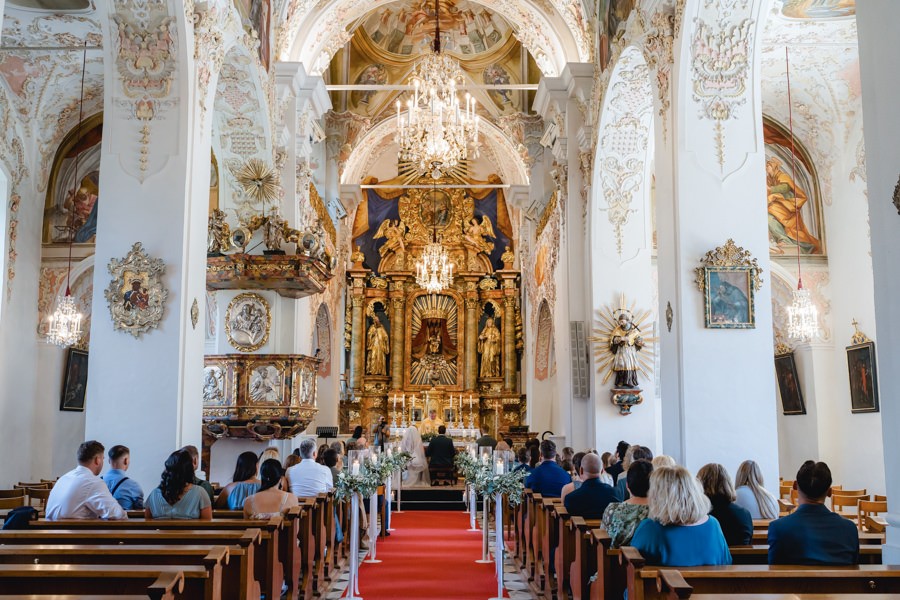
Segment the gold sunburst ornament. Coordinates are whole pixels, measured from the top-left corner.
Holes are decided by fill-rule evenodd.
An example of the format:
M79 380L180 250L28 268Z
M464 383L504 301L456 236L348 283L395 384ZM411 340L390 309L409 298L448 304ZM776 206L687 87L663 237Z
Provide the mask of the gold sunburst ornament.
M652 315L651 310L637 310L634 303L628 306L622 293L618 307L610 306L597 310L597 320L590 341L594 343L594 351L599 373L604 374L602 384L606 384L612 375L616 375L615 388L637 388L637 373L649 378L653 369L655 352L653 347L659 338L649 337L644 333L651 327Z
M242 166L235 176L243 191L252 201L266 203L276 200L278 196L279 188L275 171L261 159L251 158Z

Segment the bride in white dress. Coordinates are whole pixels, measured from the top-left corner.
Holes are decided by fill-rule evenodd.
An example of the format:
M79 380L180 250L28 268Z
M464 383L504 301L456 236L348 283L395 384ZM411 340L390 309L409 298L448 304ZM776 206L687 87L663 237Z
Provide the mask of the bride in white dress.
M403 474L403 483L404 487L410 487L418 485L430 485L430 480L427 459L426 461L424 446L419 432L416 427L410 426L405 430L401 443L401 450L409 453L412 457L407 469Z

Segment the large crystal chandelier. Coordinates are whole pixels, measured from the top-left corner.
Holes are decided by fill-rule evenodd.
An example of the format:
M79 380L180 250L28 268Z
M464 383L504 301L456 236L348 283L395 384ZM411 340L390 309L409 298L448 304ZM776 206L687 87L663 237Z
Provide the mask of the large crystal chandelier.
M792 304L787 308L788 320L788 334L791 339L804 342L811 340L818 333L817 314L817 307L812 303L809 290L803 288L800 255L800 247L799 238L797 241L798 288L793 291ZM793 130L789 58L789 51L786 46L786 63L787 89L789 109L789 122L791 142L791 157L792 181L796 182L796 161ZM795 223L799 223L799 210L796 191L794 197ZM794 234L799 237L796 229Z
M50 317L50 324L47 339L50 343L64 347L72 346L78 342L81 336L81 324L82 316L78 311L71 293L70 284L72 253L72 245L74 241L74 211L70 216L70 221L67 227L69 245L65 295L59 302ZM86 67L87 41L85 47L83 57L83 66L81 84L81 93L79 115L79 121L76 136L76 140L80 139L83 116L84 84ZM76 152L74 165L72 199L76 198L78 191L78 165L80 152Z
M456 87L464 82L459 63L449 56L442 54L440 46L439 0L435 0L435 19L436 23L433 52L419 61L415 67L410 79L413 90L412 98L407 100L405 113L401 112L401 101L396 101L398 130L396 140L400 147L399 156L402 161L407 161L421 174L430 173L435 180L469 158L468 145L473 145L473 159L478 157L479 118L476 114L476 100L467 92L465 96L465 106L461 106Z
M437 196L435 184L432 196L433 208L432 212L433 224L433 233L432 242L426 245L416 263L416 283L430 294L436 294L451 286L453 281L453 264L446 250L437 238L436 211L436 200Z

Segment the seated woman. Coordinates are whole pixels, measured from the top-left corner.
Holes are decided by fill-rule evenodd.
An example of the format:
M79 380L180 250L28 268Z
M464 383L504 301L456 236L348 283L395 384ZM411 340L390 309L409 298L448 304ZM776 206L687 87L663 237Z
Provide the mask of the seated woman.
M652 463L642 459L633 462L627 472L626 479L626 484L630 497L624 502L610 504L604 512L602 519L603 528L607 531L611 539L611 547L616 548L629 544L639 524L647 518L649 509L647 496L650 484L650 476L653 470Z
M628 492L626 488L627 470L634 461L639 460L643 460L652 461L654 457L651 450L647 447L638 445L633 445L628 448L622 462L623 472L619 474L616 483L616 489L620 498L624 500L628 500Z
M409 453L412 457L404 474L404 486L409 487L416 485L430 485L430 476L423 443L418 429L411 425L404 433L401 443L401 450Z
M250 496L258 492L260 488L260 481L257 477L257 468L258 458L256 454L250 451L239 454L232 480L220 493L215 503L216 508L235 510L242 510L245 500Z
M179 450L170 455L165 463L165 469L162 474L160 485L149 494L145 503L144 513L146 519L189 519L212 520L212 508L209 496L203 488L193 484L194 472L192 457L187 451Z
M779 515L779 507L778 502L774 495L764 488L764 482L761 470L756 462L751 460L746 460L740 465L735 478L736 503L747 510L753 519L777 519Z
M532 468L529 463L530 462L529 455L529 449L523 446L518 449L517 454L517 462L513 469L513 471L524 470L528 473L532 472Z
M296 496L288 492L282 491L283 471L280 462L274 459L266 459L260 468L261 482L258 492L246 498L243 507L244 517L250 519L266 519L283 514L289 509L299 504Z
M648 495L649 507L648 518L639 523L630 544L640 551L649 565L669 566L729 565L733 561L718 521L709 515L710 504L699 483L685 467L677 467L655 469L651 474Z
M581 462L586 453L582 452L578 452L573 456L571 461L575 471L572 474L572 482L564 485L561 491L560 499L564 500L567 494L580 488L582 483L579 473L581 468Z
M701 484L705 494L710 500L712 507L710 514L718 520L726 540L729 546L750 545L753 533L753 526L752 519L748 511L735 503L736 496L727 470L720 464L712 463L704 466L697 472L697 478Z

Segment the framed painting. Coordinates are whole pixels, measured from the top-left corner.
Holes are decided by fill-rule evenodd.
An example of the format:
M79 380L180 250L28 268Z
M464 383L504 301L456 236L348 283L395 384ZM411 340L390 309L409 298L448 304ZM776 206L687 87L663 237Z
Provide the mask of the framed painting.
M73 348L69 348L65 365L64 378L60 406L60 411L84 411L86 389L88 370L88 352Z
M864 343L853 345L846 348L847 352L850 388L851 408L851 413L879 412L875 350L874 342L869 341Z
M755 329L754 284L755 268L747 266L703 266L705 327L717 329Z
M775 356L775 364L776 378L781 398L784 415L801 415L806 414L805 406L793 352Z

